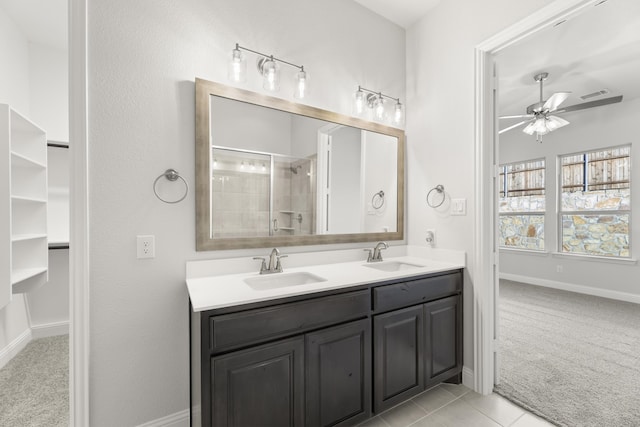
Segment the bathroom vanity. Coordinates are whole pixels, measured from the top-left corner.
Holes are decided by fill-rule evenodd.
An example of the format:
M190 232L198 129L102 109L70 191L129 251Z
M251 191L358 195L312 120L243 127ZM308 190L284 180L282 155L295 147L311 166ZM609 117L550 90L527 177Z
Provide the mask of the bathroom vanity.
M401 402L442 381L461 382L462 360L462 263L436 262L414 257L402 256L376 264L359 261L291 268L282 273L261 276L256 273L223 274L218 276L187 279L190 296L191 370L191 418L193 426L307 426L354 425Z

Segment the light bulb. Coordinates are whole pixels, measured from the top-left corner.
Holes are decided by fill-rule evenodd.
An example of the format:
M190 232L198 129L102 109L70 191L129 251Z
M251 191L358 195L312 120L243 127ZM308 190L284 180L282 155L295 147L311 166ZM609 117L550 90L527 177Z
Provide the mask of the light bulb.
M398 101L395 106L394 109L394 115L393 120L394 124L399 125L403 124L404 116L404 109L402 104Z
M217 161L218 160L214 159L213 166L216 167L217 167Z
M277 65L272 56L269 58L262 58L259 62L259 66L261 70L263 77L263 85L264 89L271 91L275 91L279 90L279 76L277 70Z
M295 79L295 83L294 98L301 99L305 97L307 93L308 89L308 74L304 71L304 67L298 72L296 74Z
M264 163L262 165L262 171L265 171L266 169L266 167Z
M384 120L385 111L384 102L383 96L379 95L377 100L374 105L374 114L376 119L379 120Z
M365 105L365 95L363 91L359 87L354 96L354 112L356 115L360 115L363 113Z
M245 57L236 43L236 48L232 50L231 58L228 67L228 77L230 81L237 82L242 82L246 81L246 69L247 69Z
M240 167L240 169L244 169L244 162L241 162Z

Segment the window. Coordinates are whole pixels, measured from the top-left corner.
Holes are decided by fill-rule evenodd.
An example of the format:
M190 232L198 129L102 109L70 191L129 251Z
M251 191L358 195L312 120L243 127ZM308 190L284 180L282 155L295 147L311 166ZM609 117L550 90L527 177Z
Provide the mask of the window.
M561 252L567 253L626 258L630 257L629 247L631 202L630 197L630 146L625 146L563 156L560 157L561 175L560 183L561 187L559 216Z
M508 164L500 166L500 195L499 210L500 232L499 244L503 248L508 248L538 250L544 250L545 181L545 159L540 159Z

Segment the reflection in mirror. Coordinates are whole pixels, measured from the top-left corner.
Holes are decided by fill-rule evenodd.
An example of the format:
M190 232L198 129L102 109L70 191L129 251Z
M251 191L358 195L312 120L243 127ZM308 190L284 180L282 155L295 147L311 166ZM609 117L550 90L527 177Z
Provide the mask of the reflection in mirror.
M205 250L385 240L401 240L403 236L403 165L404 133L400 130L273 98L196 79L196 128L197 150L196 158L197 250Z

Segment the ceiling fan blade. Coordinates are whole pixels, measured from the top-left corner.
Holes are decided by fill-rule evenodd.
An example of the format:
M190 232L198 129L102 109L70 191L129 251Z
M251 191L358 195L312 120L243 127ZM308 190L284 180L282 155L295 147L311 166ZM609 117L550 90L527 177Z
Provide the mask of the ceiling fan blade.
M543 106L543 110L547 110L551 112L555 111L569 96L571 92L556 92L545 102Z
M510 126L506 128L499 131L498 134L501 134L517 127L521 126L521 125L530 121L532 120L524 120L516 124Z
M617 96L583 103L565 107L554 111L556 113L562 113L574 111L606 105L621 102L623 98L623 95Z
M532 114L527 114L525 115L518 115L504 116L500 116L499 119L506 119L523 118L531 118L535 116Z

